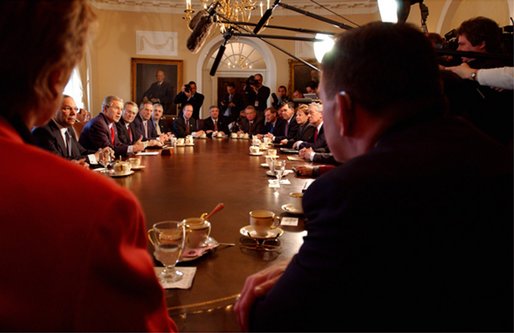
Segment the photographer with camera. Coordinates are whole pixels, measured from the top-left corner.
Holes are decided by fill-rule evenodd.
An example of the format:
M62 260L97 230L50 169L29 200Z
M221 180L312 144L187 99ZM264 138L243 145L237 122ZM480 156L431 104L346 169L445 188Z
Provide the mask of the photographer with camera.
M203 104L204 99L204 95L198 92L197 91L197 87L195 81L191 81L184 85L181 92L177 94L173 102L178 105L181 110L179 116L182 116L182 109L185 104L191 104L193 107L193 113L192 118L196 120L200 119L200 110Z
M245 95L247 99L247 105L251 105L255 107L259 116L263 118L264 110L268 107L267 102L271 92L270 88L262 84L263 80L263 76L260 74L256 74L249 77L246 82L245 89Z

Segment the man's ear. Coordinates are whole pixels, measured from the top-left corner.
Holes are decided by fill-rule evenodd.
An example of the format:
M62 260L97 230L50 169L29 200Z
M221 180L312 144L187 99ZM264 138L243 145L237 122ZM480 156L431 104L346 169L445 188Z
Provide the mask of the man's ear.
M349 94L343 91L338 94L337 99L337 109L336 120L338 123L341 136L348 136L352 134L353 127L354 121L354 113L352 100Z
M477 45L477 46L481 51L486 52L486 43L487 42L483 41L482 42Z

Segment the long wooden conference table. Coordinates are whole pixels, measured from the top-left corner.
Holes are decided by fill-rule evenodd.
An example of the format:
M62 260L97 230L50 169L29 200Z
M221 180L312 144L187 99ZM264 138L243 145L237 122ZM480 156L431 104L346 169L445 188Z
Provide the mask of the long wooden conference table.
M172 150L170 155L142 156L142 164L145 168L127 177L115 178L116 182L132 191L140 200L146 216L148 230L154 223L165 220L181 220L188 217L198 217L214 208L219 202L224 203L224 208L209 219L212 224L211 237L221 244L212 252L187 262L179 263L178 268L192 266L197 268L191 288L187 289L166 289L166 298L169 312L181 332L219 332L240 331L232 308L247 276L277 261L288 259L299 249L304 233L302 216L284 211L283 205L290 203L289 192L301 192L309 179L296 178L293 173L284 177L292 184L283 184L278 191L268 186L268 179L275 179L266 174L267 169L260 165L265 162L265 156L253 156L249 154L250 140L226 138L195 139L194 146L178 147ZM298 226L280 226L285 231L280 238L280 252L249 250L239 246L240 229L249 224L249 211L257 209L271 210L280 216L299 217ZM286 170L305 161L287 161ZM278 159L287 159L288 155L279 153ZM150 244L149 251L154 253Z

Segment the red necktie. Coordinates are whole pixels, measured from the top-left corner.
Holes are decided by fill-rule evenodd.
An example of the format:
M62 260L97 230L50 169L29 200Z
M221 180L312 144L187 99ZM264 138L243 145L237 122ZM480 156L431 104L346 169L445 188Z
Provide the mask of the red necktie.
M130 127L127 128L127 129L129 137L130 142L132 143L133 139L132 133Z
M114 145L115 141L115 134L114 127L111 126L110 130L111 134L111 144Z
M316 128L314 135L314 142L316 142L318 137L318 129Z

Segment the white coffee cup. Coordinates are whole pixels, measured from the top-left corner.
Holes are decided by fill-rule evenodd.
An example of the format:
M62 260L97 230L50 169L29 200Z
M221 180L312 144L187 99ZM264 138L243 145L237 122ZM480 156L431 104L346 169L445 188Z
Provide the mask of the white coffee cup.
M299 213L303 213L302 198L303 200L303 193L299 192L292 192L288 194L291 199L290 201L292 210Z
M234 139L238 137L238 134L234 132L232 133L231 134L231 138L235 138Z
M114 172L118 174L125 174L131 171L131 165L129 162L123 161L118 161L114 163L113 168Z
M224 135L224 132L220 131L217 133L217 137L224 137L225 133Z
M211 230L211 226L210 222L203 219L195 217L183 219L183 221L186 227L186 232L187 236L186 240L188 248L198 248L206 246L206 242L210 234Z
M268 155L273 156L277 156L277 150L275 149L268 149Z
M249 216L250 224L253 228L257 236L267 236L269 230L278 227L279 223L279 219L274 212L267 210L253 210L249 212Z
M243 138L248 139L249 138L249 134L248 133L244 133L243 136Z
M245 133L238 133L238 137L241 138L243 138Z
M184 145L184 138L178 138L177 141L177 145Z
M265 136L263 138L263 143L267 145L271 142L269 137Z
M251 154L258 154L259 152L259 147L257 146L253 146L253 145L249 147L249 150Z
M141 162L141 158L137 157L132 157L128 159L129 162L132 168L136 168L140 166Z

